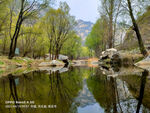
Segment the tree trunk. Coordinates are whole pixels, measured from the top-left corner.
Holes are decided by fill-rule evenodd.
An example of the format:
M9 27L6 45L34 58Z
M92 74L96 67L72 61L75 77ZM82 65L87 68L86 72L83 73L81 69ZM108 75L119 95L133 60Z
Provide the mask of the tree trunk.
M3 48L2 52L5 56L6 51L5 53L6 49L6 39L7 41L6 36L5 34L3 45Z
M109 8L109 48L112 48L113 46L113 37L114 39L113 34L113 16L114 4L114 0L111 0Z
M52 60L51 53L52 55L51 50L51 46L49 49L49 60Z
M11 41L9 53L9 57L7 58L12 59L13 57L12 55L13 51L12 53L13 47L13 43L14 39L12 37Z
M113 46L113 27L112 23L113 25L112 19L112 15L110 18L110 23L109 28L110 26L109 31L110 29L109 36L109 48L112 48Z
M143 42L139 29L139 28L135 20L132 9L131 5L131 1L129 0L127 0L128 4L128 5L130 16L131 17L134 29L134 30L136 33L136 35L137 37L140 50L143 55L146 56L148 55L148 53L145 48Z
M20 1L22 2L21 5L21 7L17 21L15 29L15 31L12 38L11 39L10 49L9 53L9 57L7 58L11 59L15 56L15 52L17 44L17 41L21 27L23 20L23 12L24 14L23 10L24 6L23 5L25 1L24 0Z
M56 49L55 56L55 60L58 59L59 51L57 47Z

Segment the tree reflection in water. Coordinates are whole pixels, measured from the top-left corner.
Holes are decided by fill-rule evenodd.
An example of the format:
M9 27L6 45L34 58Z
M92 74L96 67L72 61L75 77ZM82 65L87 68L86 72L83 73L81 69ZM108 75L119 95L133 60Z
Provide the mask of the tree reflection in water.
M83 89L82 88L82 76L79 75L79 69L74 69L76 70L71 71L61 74L57 72L49 74L46 73L48 72L43 72L37 71L26 74L21 75L23 76L15 77L10 74L9 76L4 78L0 79L0 89L2 92L0 96L0 104L4 104L6 100L12 100L12 98L15 102L17 100L24 101L28 101L26 100L35 101L36 106L37 105L57 105L57 109L39 109L41 108L36 109L26 108L27 109L21 108L16 108L16 112L14 109L5 109L5 107L4 106L0 106L0 110L4 113L10 113L8 112L19 113L65 113L69 113L72 106L73 100L74 98L78 96L79 90ZM19 77L19 83L16 87L15 79ZM75 110L78 108L74 107L76 108Z
M149 90L149 82L147 78L148 72L144 71L141 76L137 75L131 75L133 74L119 76L114 78L106 75L104 75L102 71L96 68L83 68L80 67L72 68L69 71L61 74L57 71L55 72L51 72L43 71L45 72L37 71L21 75L17 77L10 74L6 77L0 78L0 106L0 112L5 113L76 113L80 112L78 108L82 106L83 102L85 109L89 105L94 105L99 103L101 109L106 113L129 113L138 112L136 113L143 112L149 112L149 95L150 97ZM56 109L40 109L25 108L7 109L3 106L5 102L10 100L19 101L25 101L29 100L34 101L36 105L57 105ZM91 95L87 96L87 92L84 88L85 85ZM83 101L75 100L79 97ZM80 92L84 94L80 95ZM95 102L91 104L90 102ZM19 104L14 104L17 105Z
M13 76L11 75L13 74L10 74L8 75L9 81L10 95L10 99L8 100L10 100L12 96L14 102L15 102L15 105L18 106L14 108L16 108L16 113L22 113L22 112L20 108L18 102L17 104L16 101L19 101L17 91L15 80Z
M146 70L144 70L143 74L142 72L141 82L140 91L138 100L139 100L137 107L137 109L136 113L139 113L140 111L140 109L142 102L144 94L144 92L146 81L146 77L148 76L149 72Z
M60 74L58 70L57 72L51 72L53 73L49 75L50 86L49 95L51 101L52 99L52 103L58 106L59 110L59 112L63 112L66 113L70 112L68 110L70 109L73 102L73 98L77 96L79 89L76 87L81 87L78 85L78 81L75 80L75 78L73 82L69 76L68 79L68 80L63 79ZM70 75L71 77L71 72ZM74 86L75 85L77 86Z
M131 113L135 112L138 113L142 110L144 111L142 112L148 111L150 110L146 109L145 108L142 104L142 99L143 99L145 86L146 82L146 79L148 75L148 71L145 70L140 78L141 82L139 85L140 89L138 92L139 92L139 98L137 99L133 97L131 91L130 93L130 88L128 89L129 84L124 81L121 81L126 79L127 82L130 78L130 74L129 76L118 77L112 78L114 77L108 77L108 76L103 74L100 70L97 70L97 72L95 76L90 77L87 81L88 86L91 92L93 93L94 97L99 104L100 104L100 106L104 108L106 113L127 113L127 112ZM141 106L142 105L142 108L140 111ZM133 83L134 85L134 82L130 83L132 84ZM119 78L123 78L122 80Z

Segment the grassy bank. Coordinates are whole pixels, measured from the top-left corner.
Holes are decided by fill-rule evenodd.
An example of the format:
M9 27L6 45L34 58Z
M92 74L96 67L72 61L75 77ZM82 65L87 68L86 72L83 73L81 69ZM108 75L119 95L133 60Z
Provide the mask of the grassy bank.
M20 57L15 57L12 59L11 60L7 58L9 57L6 56L0 56L0 67L3 68L8 68L23 67L34 67L39 66L37 65L45 60L38 60L40 59L36 60L28 58L24 57L26 58Z
M42 62L45 60L39 60L41 59L36 60L28 58L19 57L15 57L12 59L11 60L7 58L9 57L5 56L0 56L0 77L3 76L5 76L9 74L19 75L21 73L26 72L30 72L30 71L38 69L38 65Z

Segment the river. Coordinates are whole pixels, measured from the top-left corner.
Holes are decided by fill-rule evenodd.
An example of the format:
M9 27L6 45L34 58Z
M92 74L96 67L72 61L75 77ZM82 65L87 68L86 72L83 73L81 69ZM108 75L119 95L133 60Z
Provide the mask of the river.
M68 71L60 73L60 71L53 72L49 71L33 71L28 73L24 73L18 76L14 73L4 77L0 77L0 113L150 113L150 81L149 72L145 70L138 69L134 67L114 69L113 71L104 68L96 67L89 67L84 66L80 67L70 67Z

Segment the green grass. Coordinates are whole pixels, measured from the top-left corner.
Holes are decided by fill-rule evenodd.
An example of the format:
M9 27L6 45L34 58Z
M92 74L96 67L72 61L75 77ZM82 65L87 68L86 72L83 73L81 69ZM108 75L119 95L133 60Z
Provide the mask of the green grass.
M33 61L29 60L27 62L28 65L32 64L32 62Z
M19 69L14 72L12 73L15 74L19 74L24 72L24 69Z
M0 65L3 65L5 63L1 61L0 60Z
M20 59L13 58L15 59L12 60L18 63L21 63L26 62L24 60Z
M0 74L3 74L5 72L2 70L0 70Z

